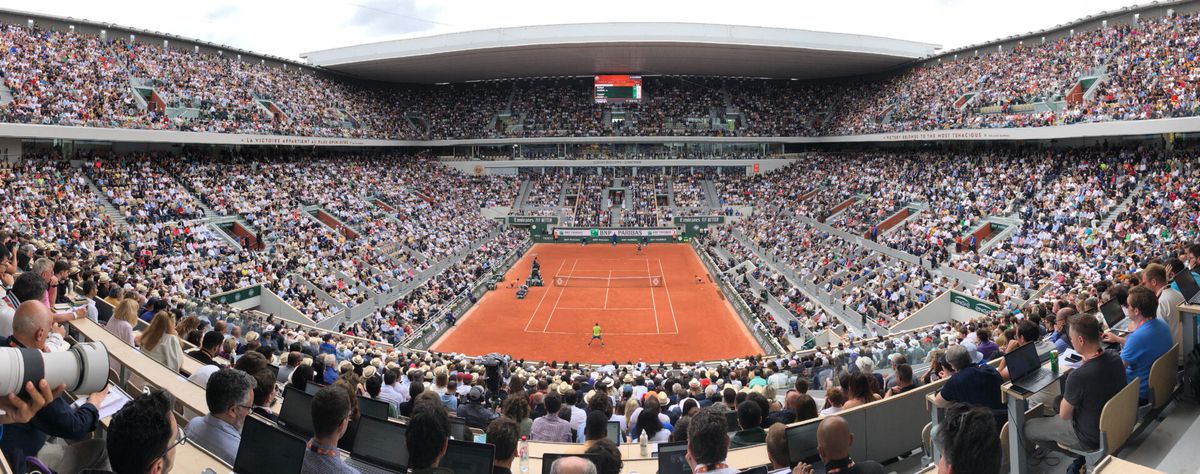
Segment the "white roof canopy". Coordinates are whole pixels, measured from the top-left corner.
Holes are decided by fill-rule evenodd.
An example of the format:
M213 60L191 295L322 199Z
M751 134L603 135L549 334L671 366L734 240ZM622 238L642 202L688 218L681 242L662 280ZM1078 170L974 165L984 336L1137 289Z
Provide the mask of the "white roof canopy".
M411 83L433 83L512 78L591 75L601 73L627 73L651 75L689 75L813 79L850 76L882 72L936 52L938 45L870 36L775 28L683 23L600 23L502 28L388 41L312 52L301 55L311 64L366 79Z

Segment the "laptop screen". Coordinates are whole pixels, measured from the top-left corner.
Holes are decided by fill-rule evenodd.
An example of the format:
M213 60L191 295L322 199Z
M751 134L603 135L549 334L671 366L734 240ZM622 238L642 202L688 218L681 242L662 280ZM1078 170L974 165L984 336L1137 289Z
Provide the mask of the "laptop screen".
M1038 354L1034 342L1030 342L1015 349L1010 353L1005 355L1006 366L1010 376L1010 380L1015 382L1027 375L1037 370L1040 366Z
M285 391L285 395L279 414L279 422L290 431L306 436L311 436L313 432L311 408L312 395L289 386Z
M468 437L469 431L466 425L465 419L451 416L449 419L450 423L450 437L455 440L464 441L473 441Z
M785 432L785 437L787 441L789 461L789 465L794 465L800 462L807 462L818 456L817 447L817 438L816 433L819 422L814 422L788 427Z
M384 401L359 396L358 398L360 411L363 416L370 417L380 420L387 420L389 416L389 404Z
M658 474L691 474L691 468L686 459L687 449L687 441L671 443L658 443Z
M240 474L270 474L282 472L301 472L306 441L278 429L255 416L246 417L242 430L240 442L233 466L235 471Z
M1119 301L1113 299L1104 304L1100 309L1103 316L1108 327L1111 328L1115 327L1119 322L1125 318L1122 308Z
M621 444L622 435L619 421L609 421L607 424L607 437L616 444L619 445Z
M1183 296L1185 301L1191 301L1200 291L1200 287L1189 271L1185 269L1185 270L1176 273L1173 280L1179 287L1179 289Z
M359 421L358 430L351 451L351 456L379 466L403 472L408 465L409 457L406 445L406 426L396 423L362 416Z
M491 474L495 447L490 444L476 443L465 441L449 440L447 450L439 466L450 469L456 474Z
M743 474L768 474L770 465L761 465L753 467L740 471Z
M596 454L580 454L558 453L545 453L542 458L542 465L541 474L550 474L553 463L560 458L571 457L580 457L589 460L599 469L599 464L601 461L600 455Z
M309 382L311 383L307 383L304 391L311 395L315 395L318 390L324 386L319 384Z

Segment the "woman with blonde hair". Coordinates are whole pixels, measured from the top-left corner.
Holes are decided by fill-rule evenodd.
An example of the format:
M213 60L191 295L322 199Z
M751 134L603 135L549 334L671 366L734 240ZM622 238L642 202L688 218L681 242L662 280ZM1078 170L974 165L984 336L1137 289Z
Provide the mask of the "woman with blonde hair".
M136 301L132 299L124 299L119 303L114 311L113 315L105 326L106 330L130 346L135 346L134 326L137 322L138 312L138 305Z
M233 337L227 337L222 342L218 356L226 360L231 362L236 359L235 354L237 343L237 339Z
M167 311L159 311L154 317L146 331L141 336L142 352L149 357L168 367L172 370L178 372L184 355L176 329L173 315Z
M632 428L637 420L633 418L634 413L641 407L636 398L630 397L624 404L624 414L626 421L626 427Z

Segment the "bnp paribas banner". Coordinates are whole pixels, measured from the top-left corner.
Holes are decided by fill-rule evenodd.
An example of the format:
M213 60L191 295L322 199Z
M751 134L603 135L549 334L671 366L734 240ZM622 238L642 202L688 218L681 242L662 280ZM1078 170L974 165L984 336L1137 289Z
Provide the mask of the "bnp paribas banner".
M677 235L680 229L675 228L647 228L643 229L623 228L616 229L606 228L555 228L555 232L562 237L611 237L615 232L618 237L671 237Z

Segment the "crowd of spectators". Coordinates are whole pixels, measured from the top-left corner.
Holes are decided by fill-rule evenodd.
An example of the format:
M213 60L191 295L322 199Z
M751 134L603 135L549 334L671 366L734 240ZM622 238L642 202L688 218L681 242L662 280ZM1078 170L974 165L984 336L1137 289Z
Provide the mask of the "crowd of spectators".
M374 86L292 65L271 65L235 54L197 52L183 48L10 24L0 25L6 48L0 55L0 69L15 100L0 109L0 117L8 122L239 133L368 138L419 139L597 136L814 136L970 128L1029 127L1089 122L1194 116L1200 108L1196 46L1200 33L1200 15L1189 13L1106 25L1047 40L969 52L928 61L881 78L810 82L803 81L657 76L644 77L644 98L619 104L596 104L589 78L522 79L441 85ZM1081 79L1102 76L1091 91L1078 90ZM187 114L169 113L167 109L195 111Z

